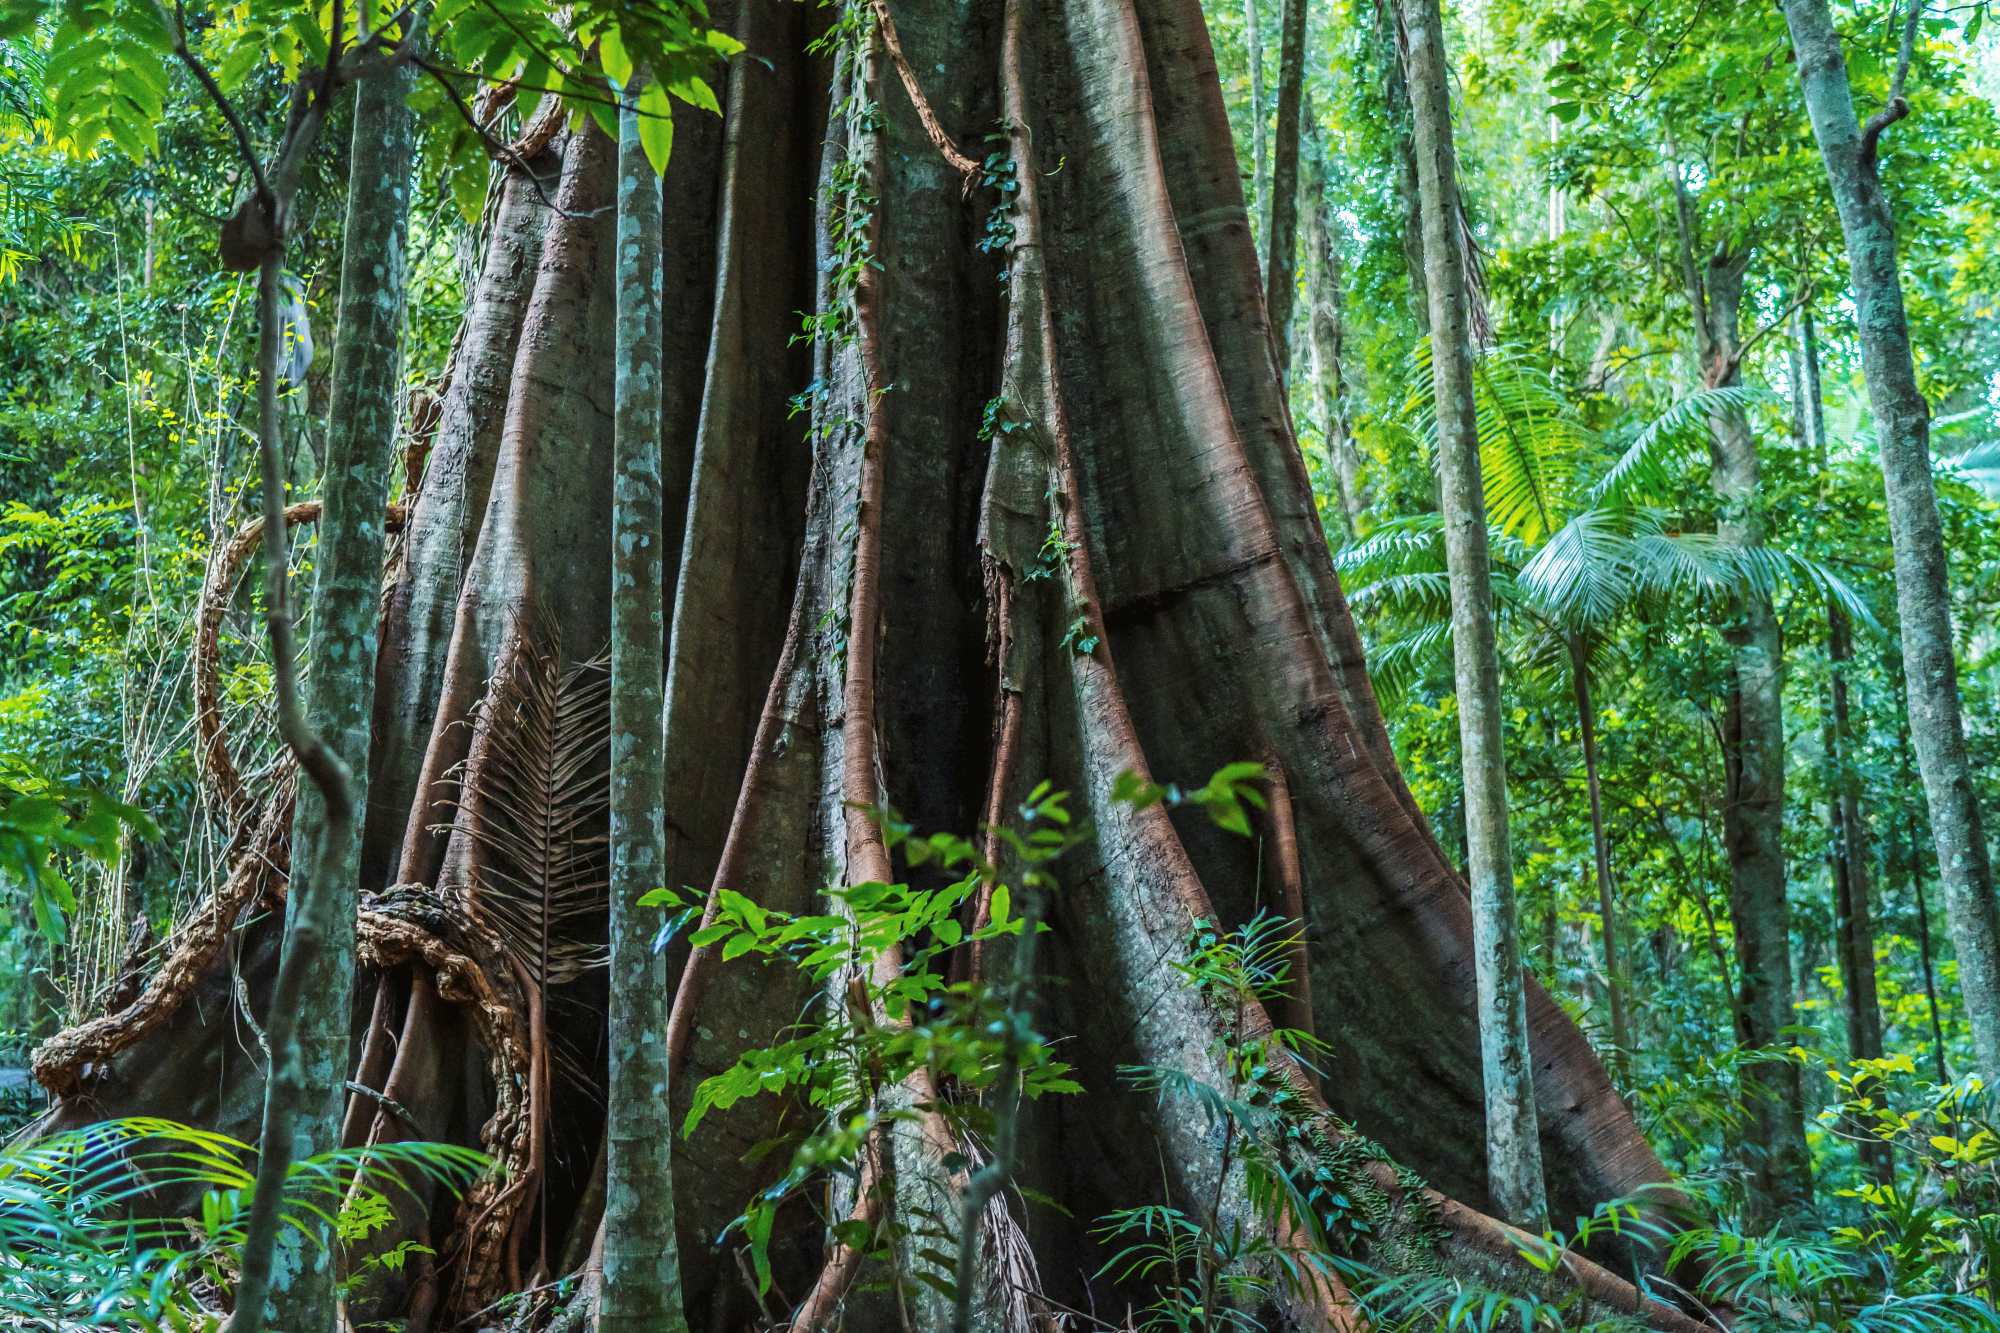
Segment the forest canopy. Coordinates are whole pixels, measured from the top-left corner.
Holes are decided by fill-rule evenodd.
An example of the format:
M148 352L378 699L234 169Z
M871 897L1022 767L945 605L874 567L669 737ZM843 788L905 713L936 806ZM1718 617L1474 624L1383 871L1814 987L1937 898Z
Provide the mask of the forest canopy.
M0 0L0 896L0 1322L37 1330L1233 1331L2000 1330L2000 919L1991 865L2000 775L2000 53L1985 0L990 0L239 0Z

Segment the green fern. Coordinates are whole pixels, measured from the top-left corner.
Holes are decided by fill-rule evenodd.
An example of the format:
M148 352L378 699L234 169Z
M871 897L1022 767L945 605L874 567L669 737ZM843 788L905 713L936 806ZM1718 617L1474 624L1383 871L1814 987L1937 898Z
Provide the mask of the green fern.
M11 1328L65 1333L71 1329L114 1327L156 1333L212 1329L220 1320L207 1299L230 1285L255 1183L255 1149L227 1136L162 1119L135 1117L90 1125L0 1150L0 1310ZM457 1191L491 1167L483 1153L448 1144L397 1143L326 1153L295 1163L287 1180L285 1222L308 1236L307 1217L329 1220L342 1241L358 1240L380 1229L390 1214L390 1192L423 1180ZM187 1216L151 1212L187 1199L194 1202Z

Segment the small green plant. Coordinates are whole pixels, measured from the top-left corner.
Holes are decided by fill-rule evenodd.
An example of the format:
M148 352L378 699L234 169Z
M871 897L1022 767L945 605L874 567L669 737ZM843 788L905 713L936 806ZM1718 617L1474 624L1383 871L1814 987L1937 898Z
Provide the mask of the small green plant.
M1008 857L1022 869L1010 884L972 841L954 834L919 835L892 811L871 810L889 849L911 867L935 867L960 876L941 889L869 882L832 889L835 913L794 915L772 911L733 890L719 893L716 919L690 937L695 946L717 947L724 963L749 955L786 959L820 986L821 1005L776 1045L744 1051L734 1066L697 1086L682 1133L690 1137L707 1114L755 1096L798 1096L822 1113L821 1125L794 1144L789 1165L776 1185L753 1198L733 1225L744 1235L760 1288L769 1288L768 1242L778 1206L824 1172L858 1179L868 1143L895 1125L942 1113L961 1139L991 1137L997 1125L978 1097L988 1091L1031 1098L1080 1091L1068 1065L1034 1032L1028 1015L1009 1005L1010 993L985 980L949 981L945 961L952 950L1038 932L1054 882L1046 868L1081 839L1067 808L1067 795L1044 782L1019 807L1020 828L993 829ZM924 1068L958 1094L933 1106L881 1096ZM871 1254L892 1252L897 1232L843 1223L834 1228L838 1240ZM660 888L641 900L676 912L659 943L701 910L691 894ZM873 962L894 950L904 966L885 982L874 977Z
M232 1138L160 1118L110 1120L0 1150L0 1308L11 1328L53 1332L86 1326L134 1329L144 1333L208 1333L222 1322L211 1299L233 1283L255 1181L255 1150ZM286 1184L286 1215L299 1244L312 1243L307 1216L329 1222L341 1243L351 1244L380 1233L393 1219L392 1191L421 1178L457 1192L492 1166L482 1153L448 1144L407 1142L341 1150L294 1162ZM422 1247L404 1243L363 1263L362 1268L399 1266ZM191 1216L147 1216L146 1209L194 1199Z
M1155 1299L1138 1316L1143 1330L1253 1330L1263 1327L1252 1312L1275 1290L1302 1291L1333 1269L1332 1253L1318 1221L1328 1199L1310 1173L1293 1164L1304 1110L1296 1093L1273 1072L1280 1059L1306 1061L1324 1048L1310 1033L1283 1027L1252 1037L1246 1021L1255 1006L1267 1006L1287 993L1298 939L1294 924L1262 912L1236 931L1197 921L1173 966L1184 982L1235 1018L1217 1044L1228 1082L1214 1085L1179 1069L1127 1065L1120 1072L1138 1090L1193 1103L1220 1137L1216 1175L1219 1183L1240 1171L1257 1219L1226 1216L1220 1188L1201 1210L1191 1212L1170 1202L1119 1210L1102 1217L1096 1232L1115 1250L1099 1274L1152 1284ZM1120 783L1127 800L1202 804L1220 826L1248 831L1244 804L1262 805L1262 795L1247 785L1261 765L1233 765L1194 793L1136 783ZM1284 1215L1307 1222L1295 1241L1275 1222Z

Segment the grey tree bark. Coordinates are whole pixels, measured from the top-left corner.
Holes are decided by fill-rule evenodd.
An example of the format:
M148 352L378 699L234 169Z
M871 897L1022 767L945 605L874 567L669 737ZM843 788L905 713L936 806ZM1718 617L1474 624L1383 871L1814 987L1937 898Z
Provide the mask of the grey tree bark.
M1782 1033L1794 1020L1786 871L1782 843L1784 802L1783 657L1776 612L1766 591L1748 586L1734 596L1722 632L1730 652L1720 737L1724 761L1724 837L1738 968L1737 1016L1741 1040L1756 1048L1788 1045ZM1745 1111L1753 1129L1740 1146L1753 1174L1752 1216L1769 1217L1811 1203L1811 1176L1804 1130L1804 1099L1799 1067L1789 1060L1761 1061L1746 1071ZM1678 174L1672 180L1683 282L1691 310L1703 384L1719 388L1741 383L1741 315L1750 251L1717 243L1704 252L1694 206ZM1748 552L1762 545L1764 524L1758 505L1760 466L1756 436L1746 413L1732 408L1710 418L1710 485L1718 500L1717 537L1726 545Z
M1266 120L1266 88L1263 65L1262 24L1259 0L1244 0L1244 31L1249 83L1249 107L1251 130L1252 166L1249 195L1249 206L1253 235L1260 241L1267 235L1263 224L1270 206L1268 163L1268 132Z
M1828 862L1834 893L1835 944L1841 973L1850 1059L1877 1059L1883 1054L1883 1030L1876 977L1868 828L1862 809L1860 774L1855 770L1849 682L1853 659L1852 625L1844 609L1830 597L1827 606L1827 648L1830 671L1829 692L1822 731L1828 773L1831 843ZM1829 464L1816 330L1809 305L1800 311L1793 364L1800 433L1823 476ZM1886 1144L1867 1140L1858 1147L1862 1161L1880 1183L1893 1184L1893 1158Z
M610 666L608 1077L606 1104L606 1164L599 1329L621 1333L684 1333L671 1163L674 1132L666 1035L669 993L665 959L651 942L659 923L638 899L663 884L666 866L664 717L665 605L662 439L662 183L644 149L637 101L649 78L642 70L630 80L619 109L615 276L614 411Z
M1372 46L1381 84L1382 107L1391 127L1390 157L1403 214L1400 242L1411 287L1411 311L1420 330L1428 332L1430 314L1425 272L1422 203L1418 179L1410 85L1407 73L1407 37L1401 0L1374 0Z
M1282 0L1279 78L1266 253L1266 302L1281 375L1288 373L1291 360L1292 315L1295 303L1299 170L1307 28L1307 0Z
M1592 832L1594 873L1602 928L1605 977L1611 1028L1612 1068L1622 1074L1628 1072L1633 1043L1627 1008L1620 942L1620 921L1611 869L1609 844L1604 814L1598 762L1595 711L1590 688L1586 647L1580 635L1567 635L1572 691L1577 713Z
M1537 1226L1547 1211L1534 1101L1508 821L1502 717L1488 545L1474 400L1467 283L1458 237L1456 166L1449 106L1448 69L1438 0L1404 0L1429 302L1440 472L1451 592L1455 674L1463 775L1468 873L1472 901L1485 1099L1488 1169L1493 1195L1506 1217Z
M1360 460L1349 429L1346 380L1343 364L1344 345L1343 282L1340 248L1326 200L1324 159L1315 143L1307 212L1307 275L1309 299L1310 369L1323 440L1333 471L1345 535L1350 541L1358 535L1358 524L1365 505L1360 476Z
M338 1147L347 1098L360 854L358 812L366 803L386 493L401 404L401 341L409 183L415 135L407 101L413 70L404 64L362 81L356 89L349 186L313 600L313 652L302 689L306 716L345 771L345 792L332 799L319 783L301 783L293 822L294 870L287 896L287 949L301 951L293 1057L273 1047L274 1066L296 1058L296 1095L274 1071L268 1101L298 1096L291 1155L300 1159ZM281 1330L332 1330L339 1325L334 1248L323 1221L307 1220L308 1231L282 1228L270 1283L270 1321ZM264 1142L274 1141L281 1121L267 1107ZM299 940L317 935L317 948L307 952ZM266 543L273 537L267 496Z
M1996 917L1991 868L1966 750L1954 652L1948 566L1939 522L1929 448L1929 406L1917 382L1897 262L1895 223L1880 181L1878 157L1882 133L1909 112L1903 89L1923 4L1911 4L1888 104L1863 127L1857 117L1842 49L1825 0L1785 0L1783 8L1793 39L1804 100L1823 159L1846 241L1862 357L1884 479L1896 575L1897 601L1910 725L1930 814L1948 923L1958 958L1962 998L1972 1025L1980 1072L1990 1087L2000 1083L2000 917Z

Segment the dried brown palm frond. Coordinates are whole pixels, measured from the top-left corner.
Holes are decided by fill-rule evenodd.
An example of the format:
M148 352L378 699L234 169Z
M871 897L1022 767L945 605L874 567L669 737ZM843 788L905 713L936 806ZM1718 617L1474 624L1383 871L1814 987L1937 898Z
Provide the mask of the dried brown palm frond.
M511 632L473 723L474 733L460 772L453 841L439 888L462 897L472 915L499 935L511 960L541 994L572 981L604 961L610 711L608 659L602 656L565 668L559 640Z

